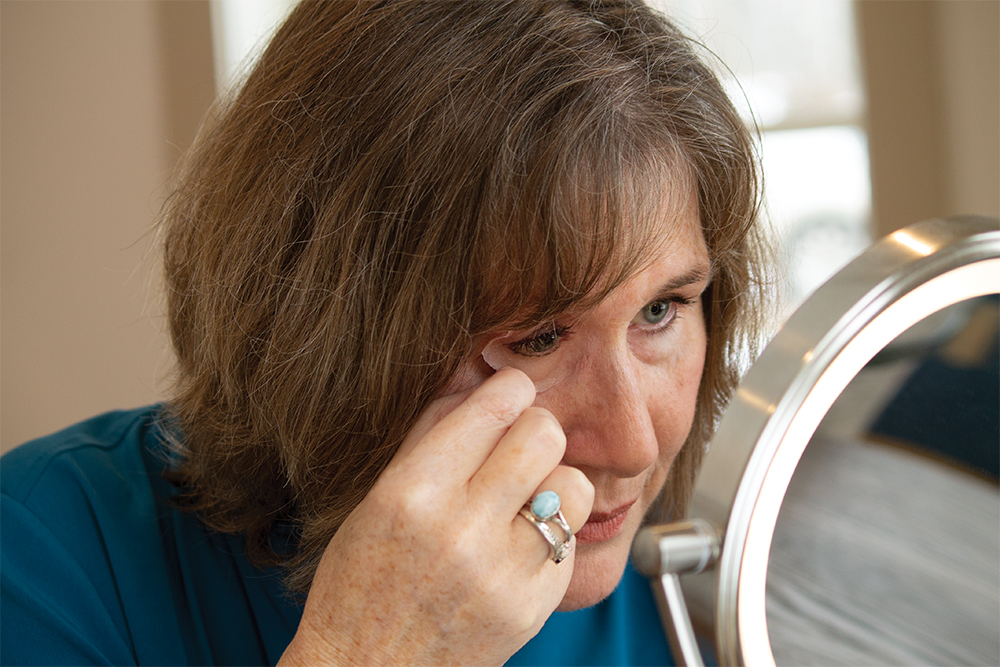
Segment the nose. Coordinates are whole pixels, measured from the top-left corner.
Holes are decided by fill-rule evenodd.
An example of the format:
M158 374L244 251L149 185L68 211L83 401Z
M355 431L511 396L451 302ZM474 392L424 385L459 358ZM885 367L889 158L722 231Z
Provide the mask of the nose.
M641 365L625 347L611 354L588 358L563 390L561 408L556 414L567 436L567 446L563 462L592 474L609 474L623 479L640 475L656 462L659 449L650 409L649 388Z

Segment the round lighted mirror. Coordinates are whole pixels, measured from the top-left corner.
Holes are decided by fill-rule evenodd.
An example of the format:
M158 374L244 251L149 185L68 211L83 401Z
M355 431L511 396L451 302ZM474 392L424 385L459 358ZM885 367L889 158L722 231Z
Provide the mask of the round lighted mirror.
M781 506L771 544L766 587L766 619L772 654L777 665L1000 665L1000 488L997 483L1000 454L1000 363L1000 305L995 295L957 303L915 324L875 356L839 396L810 441L798 463Z
M786 323L748 373L726 413L699 475L688 521L643 530L633 552L638 568L654 578L668 632L680 662L699 665L707 648L694 635L712 638L719 664L1000 664L1000 500L996 466L1000 458L998 352L1000 273L1000 221L967 217L930 221L895 232L867 250L810 297Z

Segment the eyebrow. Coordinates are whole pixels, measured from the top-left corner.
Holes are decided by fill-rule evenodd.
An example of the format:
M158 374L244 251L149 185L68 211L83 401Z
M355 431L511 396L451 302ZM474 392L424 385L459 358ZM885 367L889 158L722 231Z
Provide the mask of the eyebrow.
M665 293L699 282L704 281L710 283L713 277L713 267L709 264L704 264L693 268L686 272L673 278L661 286L660 292Z

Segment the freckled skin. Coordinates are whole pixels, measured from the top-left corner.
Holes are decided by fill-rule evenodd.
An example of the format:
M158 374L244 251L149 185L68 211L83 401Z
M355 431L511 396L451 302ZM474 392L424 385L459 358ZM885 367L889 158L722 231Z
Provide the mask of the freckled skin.
M583 471L595 487L594 512L607 512L636 499L616 537L603 543L578 544L572 581L558 610L572 610L595 604L614 591L626 564L631 544L643 518L663 487L669 468L688 435L693 420L706 349L706 335L700 299L683 308L671 330L654 343L626 327L630 318L656 295L663 280L694 266L708 266L708 257L695 210L689 205L685 211L682 234L675 229L671 250L645 270L624 284L579 323L572 343L593 345L593 352L577 367L573 383L566 382L539 397L537 404L550 410L565 431L568 443L562 463ZM689 293L700 294L706 283L691 284Z
M600 602L617 585L642 518L661 490L670 467L691 428L707 339L699 297L706 284L709 265L693 194L682 204L666 207L663 250L655 260L591 310L575 319L572 332L554 353L572 357L572 374L537 396L531 378L514 367L493 372L481 359L470 359L456 375L445 396L428 408L365 500L353 512L327 548L310 592L300 628L279 664L490 664L501 665L539 630L552 611L577 609ZM536 492L553 489L561 495L562 510L574 532L584 529L568 557L560 565L551 562L543 537L517 512ZM706 280L690 280L676 290L687 302L669 328L654 335L641 318L643 307L663 296L663 285L700 272ZM614 529L590 530L584 526L593 511L599 522L633 502Z
M572 554L559 566L552 562L536 530L516 513L527 499L541 484L560 489L567 519L575 530L585 521L593 500L593 488L581 472L559 465L566 444L560 425L545 409L530 407L535 395L528 377L515 370L502 370L474 390L438 399L418 423L371 492L349 517L324 553L297 632L279 665L343 664L348 665L398 664L429 665L501 664L536 633L563 596L572 575Z

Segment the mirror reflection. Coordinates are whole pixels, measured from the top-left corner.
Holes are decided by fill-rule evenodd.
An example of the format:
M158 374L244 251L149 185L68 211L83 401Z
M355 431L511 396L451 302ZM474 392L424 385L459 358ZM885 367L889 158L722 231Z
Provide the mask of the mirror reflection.
M1000 664L1000 488L997 481L1000 456L1000 299L995 295L962 302L922 320L879 353L843 392L811 440L793 476L776 525L768 567L766 615L773 653L777 665L958 664Z

